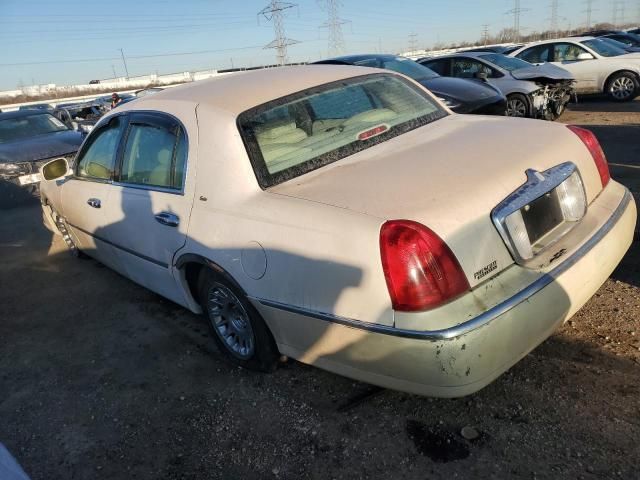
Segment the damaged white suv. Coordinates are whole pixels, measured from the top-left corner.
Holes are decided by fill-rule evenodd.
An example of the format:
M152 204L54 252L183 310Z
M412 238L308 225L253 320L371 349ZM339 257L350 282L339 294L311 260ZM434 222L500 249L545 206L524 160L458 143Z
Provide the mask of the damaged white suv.
M613 271L632 241L636 217L635 203L627 189L609 178L606 160L593 134L585 130L539 121L453 114L421 85L397 73L360 67L313 65L234 74L171 89L132 102L104 117L83 144L72 172L63 158L43 166L42 198L45 221L76 248L165 297L207 317L220 350L240 366L271 371L281 354L349 377L390 388L428 395L451 397L473 393L488 384L544 340L588 300Z

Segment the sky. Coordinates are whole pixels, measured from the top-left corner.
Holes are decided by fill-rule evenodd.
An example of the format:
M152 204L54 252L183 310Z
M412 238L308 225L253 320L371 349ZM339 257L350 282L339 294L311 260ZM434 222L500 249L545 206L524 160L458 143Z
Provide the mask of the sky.
M129 76L199 70L244 67L276 63L275 50L262 48L274 39L273 24L257 13L269 4L267 0L0 0L0 90L12 89L22 85L54 83L59 85L88 83L92 79L106 79L126 75L120 49L125 55ZM343 0L339 4L346 53L384 52L393 53L408 50L412 32L419 48L430 47L439 42L448 43L480 39L484 23L492 34L513 25L513 17L506 12L514 7L514 0ZM289 61L310 61L328 57L328 31L320 26L328 20L324 0L299 0L285 11L284 25L286 36L300 42L288 48ZM525 33L548 28L552 1L521 0L521 31ZM564 27L585 24L585 0L559 0L559 24ZM611 21L613 0L594 0L592 22ZM625 20L636 20L639 0L626 0Z

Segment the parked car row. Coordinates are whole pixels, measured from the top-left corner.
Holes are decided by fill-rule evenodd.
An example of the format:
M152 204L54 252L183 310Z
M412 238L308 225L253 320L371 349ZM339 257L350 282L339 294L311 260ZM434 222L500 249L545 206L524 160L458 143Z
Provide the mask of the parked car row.
M635 202L627 189L609 177L607 160L595 136L588 130L544 121L455 114L424 84L462 79L421 76L426 68L397 57L366 56L335 59L330 64L277 68L238 73L155 93L117 108L100 119L81 147L74 166L62 157L41 167L41 200L46 226L62 237L72 251L83 251L126 277L206 318L219 351L238 366L265 371L273 371L282 355L364 382L423 395L453 397L467 395L485 387L549 336L599 289L632 243L636 220ZM467 79L486 94L486 107L501 96L489 82Z

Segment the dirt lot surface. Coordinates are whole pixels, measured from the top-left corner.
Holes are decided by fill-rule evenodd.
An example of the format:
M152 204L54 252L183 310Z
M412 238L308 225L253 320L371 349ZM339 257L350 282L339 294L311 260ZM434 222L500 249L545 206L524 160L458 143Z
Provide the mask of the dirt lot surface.
M0 211L0 441L6 444L33 479L168 479L497 478L639 478L640 455L640 246L637 240L612 278L570 322L497 381L472 397L453 400L430 399L374 388L291 361L269 376L230 367L216 350L204 320L128 281L94 261L70 258L58 236L54 238L41 226L38 205ZM612 174L640 194L640 102L620 106L591 100L574 106L561 120L594 128L612 162Z

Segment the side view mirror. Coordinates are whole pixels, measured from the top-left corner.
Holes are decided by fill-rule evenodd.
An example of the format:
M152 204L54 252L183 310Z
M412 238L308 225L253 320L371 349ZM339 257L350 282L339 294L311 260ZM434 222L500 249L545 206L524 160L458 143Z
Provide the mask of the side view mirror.
M584 53L580 53L577 57L577 60L581 61L585 60L589 60L593 59L593 56L590 54L586 52L582 52Z
M47 181L52 180L58 179L66 176L69 171L69 166L67 160L64 158L58 158L47 163L40 168L40 172L42 179Z
M485 81L487 80L488 76L489 75L485 72L476 72L475 74L475 78Z

